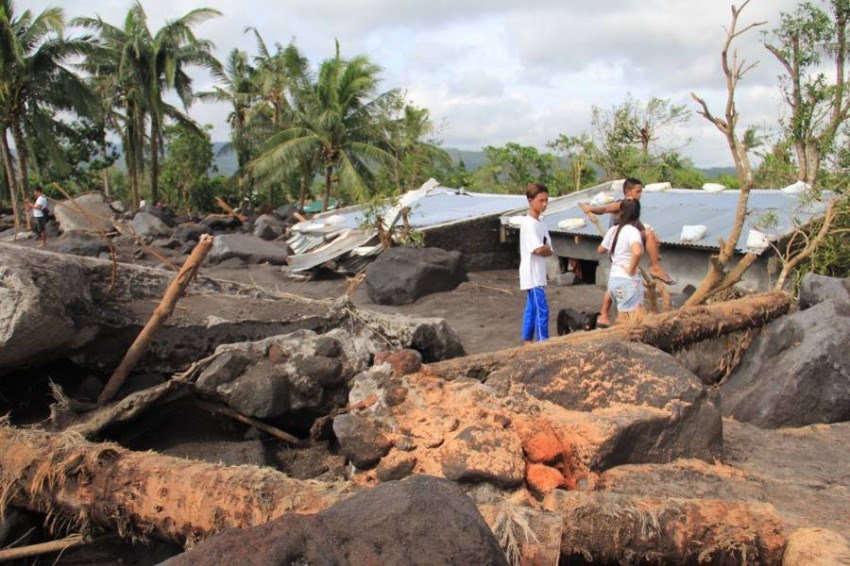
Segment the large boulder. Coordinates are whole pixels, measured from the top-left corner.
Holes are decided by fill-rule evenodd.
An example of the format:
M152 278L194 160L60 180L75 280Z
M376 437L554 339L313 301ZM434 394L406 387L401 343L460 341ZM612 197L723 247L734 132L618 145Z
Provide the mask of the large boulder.
M507 561L494 536L470 498L451 482L432 477L420 476L400 481L388 482L360 493L316 515L291 514L269 523L249 529L229 529L191 550L164 563L169 566L204 564L239 564L243 566L260 565L266 566L298 564L352 564L459 565L507 565Z
M253 224L253 235L264 240L274 240L282 236L284 233L285 228L282 222L272 215L265 214L258 217Z
M437 248L396 247L385 251L367 268L365 282L368 295L374 303L388 305L401 305L413 302L422 296L432 293L452 290L468 278L463 262L462 253L455 251L448 251Z
M80 256L97 257L102 253L109 252L109 246L103 237L75 231L76 232L67 232L62 236L51 242L51 250L61 253Z
M158 217L147 212L142 211L135 214L130 224L133 231L136 235L144 241L149 242L160 237L167 237L171 236L173 230Z
M817 423L832 423L850 420L850 356L847 351L848 339L850 335L850 302L838 301L830 299L771 323L753 342L745 354L739 367L721 389L721 410L724 415L765 428L796 427Z
M202 234L209 234L213 231L206 224L189 222L188 223L180 224L174 229L173 236L182 243L185 244L190 241L198 242Z
M247 234L224 234L215 236L213 246L208 255L210 263L216 264L233 257L239 258L245 263L249 264L268 263L272 265L285 265L291 252L285 244L277 244L263 240L255 236Z
M589 411L606 416L623 428L598 456L600 469L624 463L664 462L683 457L711 460L719 456L722 449L722 425L719 411L700 380L682 366L670 355L647 345L633 342L605 341L565 346L571 354L571 364L547 363L544 359L530 365L528 360L519 359L512 360L487 378L487 383L500 381L509 377L514 384L522 384L531 395L566 409L576 411Z
M243 414L257 418L274 419L295 411L307 411L312 414L327 413L331 408L343 404L348 392L347 381L366 365L368 358L343 346L354 342L349 336L342 340L332 336L319 335L309 330L301 330L290 334L273 337L256 342L246 342L220 346L216 351L216 359L206 367L197 380L196 387L205 394L214 396Z
M850 278L837 278L811 273L804 275L798 297L798 305L801 310L806 309L826 300L833 299L839 302L850 303Z
M76 231L85 232L112 232L115 228L113 221L116 214L105 197L99 193L88 193L68 200L56 202L52 211L60 225L62 231L67 233Z

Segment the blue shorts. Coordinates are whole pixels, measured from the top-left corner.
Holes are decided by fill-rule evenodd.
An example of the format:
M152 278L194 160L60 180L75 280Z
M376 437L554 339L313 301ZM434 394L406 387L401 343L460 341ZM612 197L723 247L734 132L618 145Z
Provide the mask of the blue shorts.
M611 278L608 282L608 290L616 303L618 312L628 312L636 309L643 304L644 294L644 287L643 283L640 279L624 278Z

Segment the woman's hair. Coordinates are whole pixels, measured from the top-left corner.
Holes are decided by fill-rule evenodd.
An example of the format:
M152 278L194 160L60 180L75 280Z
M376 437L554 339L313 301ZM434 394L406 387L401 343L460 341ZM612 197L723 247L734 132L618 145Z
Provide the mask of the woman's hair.
M526 188L526 195L528 200L532 200L541 193L548 193L548 189L544 184L536 182L528 184Z
M622 227L627 224L637 227L640 215L640 200L628 198L622 201L620 209L619 223L609 252L609 256L613 256Z

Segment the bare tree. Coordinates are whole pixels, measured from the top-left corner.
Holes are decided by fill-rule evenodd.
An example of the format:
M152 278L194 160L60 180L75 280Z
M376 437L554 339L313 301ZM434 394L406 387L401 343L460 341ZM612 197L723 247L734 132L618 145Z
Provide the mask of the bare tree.
M714 124L725 137L729 146L741 184L740 194L735 216L735 221L727 239L719 238L720 253L711 256L709 270L697 289L687 302L686 306L701 304L715 294L736 284L758 256L748 252L733 265L729 267L735 255L735 248L742 231L747 214L747 205L750 191L754 185L753 172L748 153L749 147L736 131L739 119L735 103L735 96L737 85L746 72L755 67L757 63L747 64L743 59L739 60L737 50L730 50L735 39L753 28L763 25L766 22L756 22L738 30L738 17L751 0L745 0L739 8L731 6L731 21L721 53L721 65L726 78L727 94L724 116L715 116L709 109L705 101L694 93L690 94L701 107L698 113Z
M845 69L845 62L849 55L846 33L850 14L850 3L845 0L831 0L832 10L831 15L808 2L801 4L793 14L782 13L780 25L765 42L765 47L776 57L786 73L782 78L782 89L791 113L785 128L786 134L794 145L797 161L799 179L809 184L815 184L822 161L833 149L841 127L850 117L850 100L847 96ZM825 56L830 58L834 68L834 76L830 78L819 69Z

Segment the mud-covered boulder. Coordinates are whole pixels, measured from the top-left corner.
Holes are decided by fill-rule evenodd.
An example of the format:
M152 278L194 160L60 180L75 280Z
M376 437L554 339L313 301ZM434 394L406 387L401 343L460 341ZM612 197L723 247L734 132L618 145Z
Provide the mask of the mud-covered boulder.
M395 482L387 482L360 493L316 515L291 514L269 523L249 529L227 530L188 552L163 563L169 566L204 564L231 564L268 566L298 564L354 564L457 565L506 566L507 562L494 536L470 498L451 482L432 477L418 476Z
M344 403L347 393L346 382L366 364L364 359L345 349L337 338L319 335L308 329L255 342L246 342L222 346L217 349L215 358L200 375L195 386L202 392L215 397L243 414L259 418L276 418L295 411L304 411L319 414Z
M242 226L242 222L237 217L233 216L222 217L214 215L206 216L202 221L202 223L209 227L213 231L217 233L236 230Z
M486 482L505 489L515 488L521 485L525 476L525 462L523 458L522 446L517 435L498 426L473 425L463 429L460 433L449 441L443 449L440 458L444 476L449 479L464 482Z
M103 237L82 232L67 232L51 242L51 249L56 252L79 256L98 257L101 253L105 253L109 252L109 246Z
M847 303L850 302L850 278L839 278L811 273L807 273L802 280L798 298L798 306L802 311L826 300L833 299L839 302Z
M249 234L222 234L215 237L213 245L208 255L210 264L217 264L231 258L238 258L247 264L268 263L272 265L285 265L291 252L286 245L269 242Z
M282 236L285 228L282 222L272 215L265 214L260 216L253 222L253 235L264 240L274 240Z
M182 243L185 244L191 241L197 243L202 235L211 233L212 231L206 224L189 222L176 226L172 235Z
M841 302L831 299L772 322L753 342L745 354L739 367L721 389L721 410L724 415L765 428L796 427L817 423L832 423L850 420L850 357L846 351L850 334L850 302Z
M62 232L110 232L114 230L113 218L117 215L105 197L99 193L89 193L63 201L56 201L52 211L61 228Z
M467 279L462 254L456 251L448 251L437 248L396 247L385 251L367 268L365 282L368 295L374 303L386 305L400 305L410 303L425 295L437 292L452 290Z
M170 237L172 233L172 229L159 218L151 213L141 211L135 214L130 225L135 234L145 242L149 242L157 238L164 237Z
M625 462L661 462L683 457L693 457L709 460L719 455L722 447L722 425L718 409L699 379L680 365L671 355L646 345L632 342L606 341L564 346L570 355L570 364L518 358L511 361L488 377L487 382L498 382L509 377L514 384L522 384L531 395L569 410L591 412L608 417L619 425L619 432L598 456L600 467L605 468Z
M850 545L845 537L833 531L817 527L797 529L789 535L787 544L782 561L783 566L832 566L850 564Z

